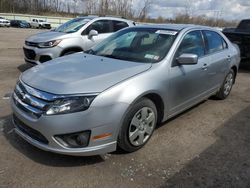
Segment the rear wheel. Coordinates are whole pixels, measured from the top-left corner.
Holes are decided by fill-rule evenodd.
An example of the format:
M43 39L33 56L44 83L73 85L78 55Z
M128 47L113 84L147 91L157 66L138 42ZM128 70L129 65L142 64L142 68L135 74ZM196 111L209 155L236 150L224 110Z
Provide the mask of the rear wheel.
M235 72L231 69L229 73L227 75L224 81L222 86L221 87L219 91L216 95L217 98L220 99L226 99L229 95L233 86L235 79Z
M143 147L148 141L152 135L156 125L157 121L157 112L156 108L154 104L151 100L144 98L143 98L132 106L126 115L121 129L119 134L118 141L118 146L123 150L127 152L132 152L137 150Z

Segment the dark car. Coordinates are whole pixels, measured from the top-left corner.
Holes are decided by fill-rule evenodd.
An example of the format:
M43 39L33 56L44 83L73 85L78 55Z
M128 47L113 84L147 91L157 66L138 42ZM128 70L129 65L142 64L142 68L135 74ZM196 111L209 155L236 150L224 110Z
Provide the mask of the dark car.
M23 20L11 20L11 25L12 27L25 28L30 28L31 27L29 23L27 21Z
M246 20L242 20L237 27L238 28L225 28L223 31L223 32L228 38L232 42L238 45L240 49L241 54L241 58L250 58L250 19L244 19Z

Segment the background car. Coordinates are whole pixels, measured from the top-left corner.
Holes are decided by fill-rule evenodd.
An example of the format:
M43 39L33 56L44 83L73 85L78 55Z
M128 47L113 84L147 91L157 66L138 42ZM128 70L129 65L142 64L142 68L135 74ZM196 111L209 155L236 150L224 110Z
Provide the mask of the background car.
M51 31L39 33L35 35L29 37L25 40L25 44L23 48L25 57L25 62L33 64L39 64L61 56L68 55L74 53L88 50L94 45L100 42L104 39L108 37L113 33L123 28L128 27L134 26L134 22L126 19L111 17L104 17L89 16L85 17L79 17L71 20L63 24L57 28Z
M223 31L223 32L229 39L232 42L238 45L240 49L241 54L241 58L245 58L250 59L250 19L243 19L245 20L241 20L239 24L236 28L225 28Z
M11 27L26 28L30 28L31 27L29 23L27 21L23 20L11 20L10 24L11 26Z
M0 26L3 27L10 27L10 21L6 19L2 18L0 18Z
M39 29L37 28L42 29L51 29L51 24L44 20L35 18L31 20L30 24L32 28L36 28Z

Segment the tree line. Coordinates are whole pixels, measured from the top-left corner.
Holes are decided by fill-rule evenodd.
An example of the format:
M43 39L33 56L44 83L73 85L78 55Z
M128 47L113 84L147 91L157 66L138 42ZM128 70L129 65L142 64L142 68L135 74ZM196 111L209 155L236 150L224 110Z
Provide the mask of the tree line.
M237 23L234 21L227 21L223 19L215 18L208 18L204 15L200 16L192 16L191 4L187 4L185 11L181 14L177 14L175 18L164 18L160 16L153 19L148 16L153 0L142 0L134 6L134 0L0 0L0 12L9 13L22 13L27 14L48 15L52 15L69 16L71 17L79 15L114 15L132 19L136 21L142 22L165 23L189 23L205 25L222 27L229 26L233 26Z
M92 14L97 15L117 15L128 18L138 18L141 20L147 18L149 9L151 5L151 0L142 0L139 7L133 7L133 0L0 0L0 12L9 13L20 13L35 14L42 15L51 13L54 14L77 14L88 15Z

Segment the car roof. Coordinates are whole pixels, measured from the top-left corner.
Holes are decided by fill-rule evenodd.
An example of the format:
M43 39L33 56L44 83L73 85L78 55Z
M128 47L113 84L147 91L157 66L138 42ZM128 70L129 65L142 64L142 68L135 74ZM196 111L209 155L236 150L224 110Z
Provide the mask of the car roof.
M92 15L90 16L80 16L76 18L87 19L91 19L89 20L96 19L98 20L101 19L115 20L132 21L125 18L119 17L117 17L113 16L115 17L109 16L98 16Z
M11 20L13 21L24 22L28 22L25 20Z
M93 15L89 16L79 16L75 18L82 18L85 19L83 18L87 19L91 19L98 18L98 16Z
M140 24L142 25L137 25L137 27L146 28L164 29L166 29L180 31L184 29L211 29L211 27L198 25L190 24Z

